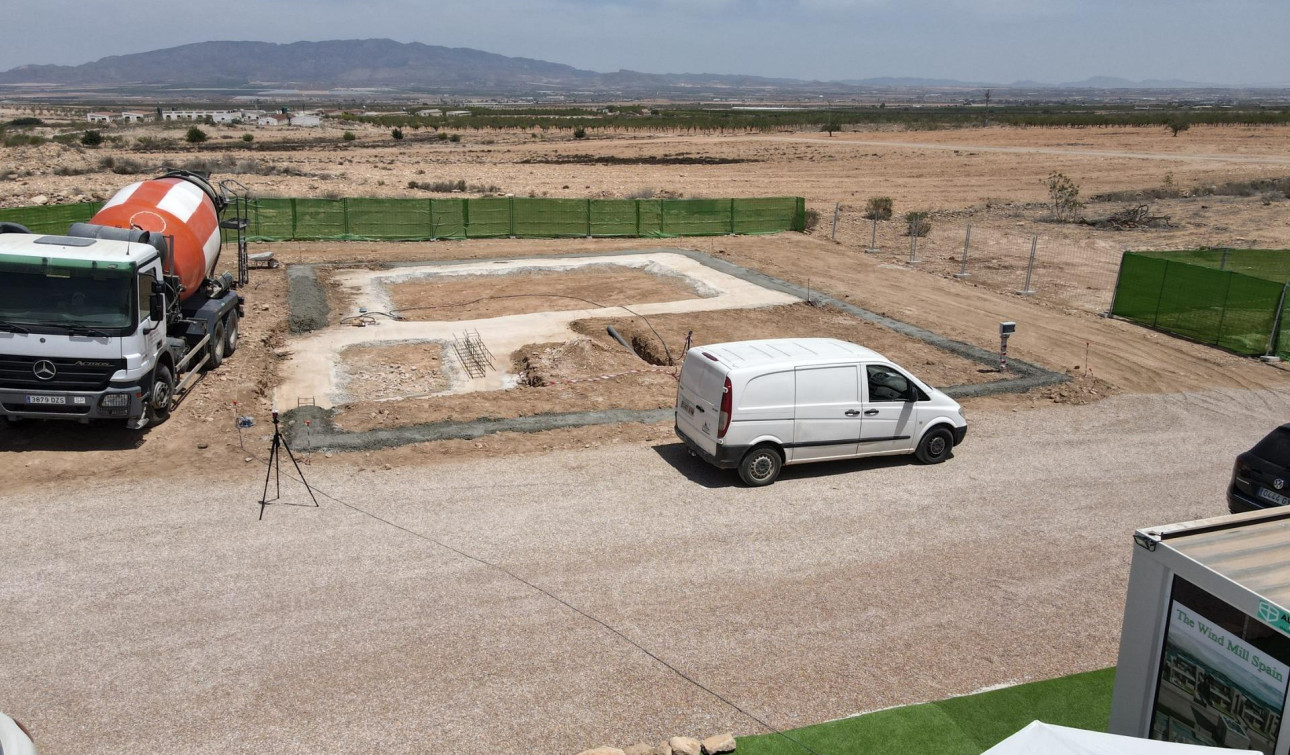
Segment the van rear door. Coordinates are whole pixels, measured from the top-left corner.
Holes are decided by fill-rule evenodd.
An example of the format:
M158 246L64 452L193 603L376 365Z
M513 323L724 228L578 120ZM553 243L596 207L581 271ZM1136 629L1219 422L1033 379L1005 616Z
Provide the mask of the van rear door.
M692 349L686 356L680 378L675 414L677 427L691 440L708 453L715 454L717 447L717 435L720 407L728 368L712 356L699 349Z
M798 461L847 457L856 455L859 443L862 423L858 365L853 364L816 367L800 367L795 370L796 398L792 461Z

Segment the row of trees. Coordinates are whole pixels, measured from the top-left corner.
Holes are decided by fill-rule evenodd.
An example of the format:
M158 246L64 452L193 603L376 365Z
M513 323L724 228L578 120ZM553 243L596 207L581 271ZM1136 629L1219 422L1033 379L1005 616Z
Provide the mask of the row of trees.
M521 130L537 131L578 129L617 132L669 130L686 133L754 133L788 129L817 129L831 133L859 126L898 125L913 129L935 129L983 126L984 112L974 108L948 107L909 108L889 107L846 110L810 110L783 112L761 112L684 108L654 111L649 117L633 112L615 112L587 115L572 111L563 116L500 111L489 114L476 113L449 118L441 116L419 116L403 113L374 116L344 115L343 119L372 124L388 129ZM1080 107L1065 108L1049 107L992 107L990 114L991 124L1025 127L1167 127L1176 134L1194 125L1261 125L1290 123L1290 109L1230 109L1216 110L1162 109L1148 110Z

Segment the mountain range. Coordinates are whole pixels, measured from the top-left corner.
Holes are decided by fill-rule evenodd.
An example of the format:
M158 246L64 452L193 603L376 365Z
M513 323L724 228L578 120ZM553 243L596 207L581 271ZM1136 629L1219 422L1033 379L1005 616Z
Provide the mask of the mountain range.
M325 89L384 88L461 93L567 91L643 93L701 88L707 90L831 92L861 89L939 87L964 88L1224 88L1215 84L1169 80L1133 81L1110 77L1097 77L1078 82L1051 84L1029 81L1001 84L940 79L884 77L826 82L725 74L655 74L624 70L602 73L529 58L511 57L473 49L398 42L386 39L282 43L219 41L190 44L147 52L107 57L80 65L27 65L0 72L0 85L38 87L185 87Z

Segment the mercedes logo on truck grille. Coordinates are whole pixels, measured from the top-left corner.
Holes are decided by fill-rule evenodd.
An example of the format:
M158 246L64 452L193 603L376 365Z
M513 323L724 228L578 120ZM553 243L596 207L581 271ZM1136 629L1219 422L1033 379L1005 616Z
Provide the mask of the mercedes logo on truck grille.
M33 373L38 379L47 381L53 379L57 373L57 368L50 360L39 360L33 366Z

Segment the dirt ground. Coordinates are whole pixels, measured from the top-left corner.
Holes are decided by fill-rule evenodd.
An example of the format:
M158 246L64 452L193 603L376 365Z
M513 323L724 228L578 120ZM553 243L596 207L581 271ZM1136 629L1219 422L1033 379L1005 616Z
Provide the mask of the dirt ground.
M378 400L436 393L447 389L450 383L443 366L443 344L431 342L411 342L368 346L354 346L344 349L341 354L339 389L346 395L360 395Z
M765 308L650 316L651 330L642 319L630 317L577 321L572 328L582 336L563 343L535 344L511 355L511 368L521 375L521 386L508 390L390 400L383 395L337 407L337 427L356 431L448 420L455 421L609 409L660 409L674 405L677 367L669 365L669 358L680 363L687 333L693 332L693 345L766 337L834 337L867 345L908 368L921 378L938 387L1000 380L999 372L844 313L804 304ZM613 326L645 357L632 353L608 335L607 326ZM424 365L424 356L417 355L396 374L409 375L409 365ZM395 366L374 367L377 373L389 373Z
M607 266L599 269L580 269L575 272L553 271L526 271L505 275L444 276L393 284L389 292L399 314L411 320L448 321L479 319L524 313L682 300L700 297L696 289L679 277L661 276L620 266Z
M1290 174L1290 127L1196 127L1174 139L1159 129L977 129L965 131L723 136L631 135L588 139L575 153L639 158L686 153L753 162L697 165L524 162L571 151L572 144L523 136L466 134L458 146L418 141L393 146L376 133L362 133L354 148L247 152L260 168L277 165L277 175L234 174L261 194L407 196L406 180L448 177L498 185L510 193L560 196L620 196L644 188L686 196L803 195L822 218L813 233L673 240L666 243L709 253L978 346L995 349L998 321L1017 320L1020 333L1009 344L1013 356L1083 376L1078 401L1100 396L1102 391L1167 392L1219 387L1276 387L1288 380L1284 370L1092 314L1097 308L1046 293L1063 285L1080 289L1084 267L1089 281L1106 281L1120 250L1250 241L1264 247L1290 247L1290 221L1283 202L1253 197L1191 197L1152 203L1174 219L1172 227L1126 232L1046 222L1044 177L1056 169L1078 181L1084 197L1110 191L1148 189L1169 182L1181 187ZM199 383L167 424L142 433L41 423L0 429L0 454L17 462L12 484L19 488L107 472L115 475L200 474L246 463L242 446L267 446L269 401L265 396L284 348L285 284L280 270L253 270L240 352ZM421 243L300 242L255 246L285 262L342 262L355 264L556 254L643 248L648 240L497 240ZM97 150L49 144L3 150L0 158L0 205L106 197L136 177L96 168L102 156L135 154L118 146ZM666 434L666 429L612 426L525 436L495 436L479 442L445 442L363 456L316 457L312 463L417 464L463 455L502 454L641 440ZM920 207L933 210L933 232L921 245L919 265L907 265L908 242L895 223L879 223L879 254L865 254L872 228L858 212L867 196L892 195L898 212ZM1017 297L1017 259L1028 256L1030 236L1041 235L1036 297ZM1028 396L970 400L990 412L1073 399L1051 389ZM962 280L952 278L966 223L972 222L973 276ZM201 148L177 148L172 152L135 155L138 160L202 158ZM256 416L257 426L239 436L232 419L239 412ZM303 132L278 135L256 132L257 142L314 138ZM1089 203L1086 216L1104 215L1125 203ZM140 448L168 461L164 468L140 463ZM837 242L830 241L833 204L841 203ZM333 318L358 303L333 301ZM88 171L79 175L53 175L67 166Z

